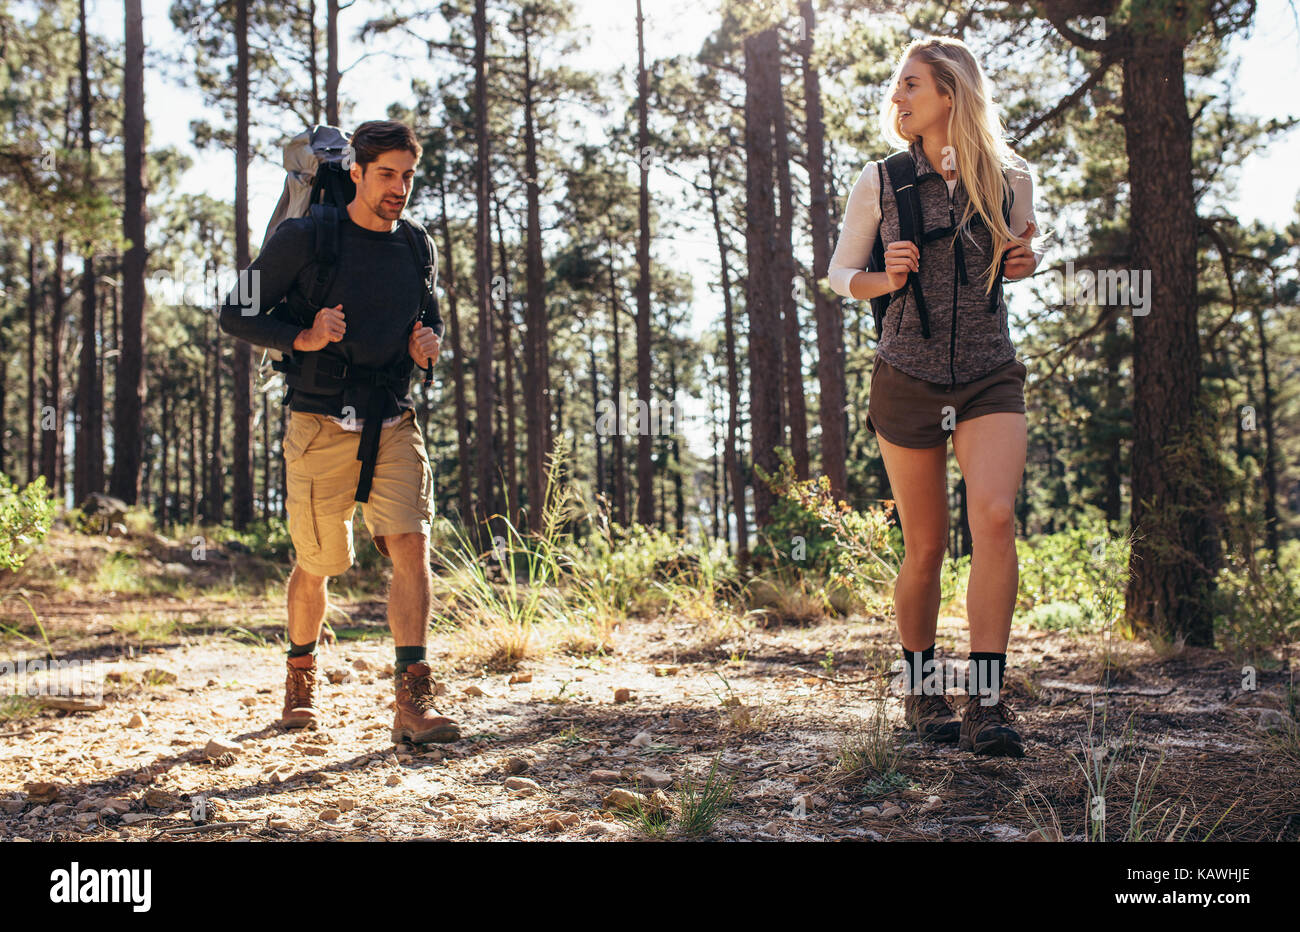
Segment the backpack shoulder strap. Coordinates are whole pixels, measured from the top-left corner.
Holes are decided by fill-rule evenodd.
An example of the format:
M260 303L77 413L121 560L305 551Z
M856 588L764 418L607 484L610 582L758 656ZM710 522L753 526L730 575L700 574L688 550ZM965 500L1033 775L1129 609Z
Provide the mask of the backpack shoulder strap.
M923 222L919 194L916 187L915 165L909 151L903 151L889 156L883 165L889 174L898 208L901 238L919 244L923 229Z
M312 285L308 296L309 310L313 317L323 305L336 276L338 263L341 253L341 223L338 210L327 204L312 204L308 212L313 222L315 241L313 260L315 267Z

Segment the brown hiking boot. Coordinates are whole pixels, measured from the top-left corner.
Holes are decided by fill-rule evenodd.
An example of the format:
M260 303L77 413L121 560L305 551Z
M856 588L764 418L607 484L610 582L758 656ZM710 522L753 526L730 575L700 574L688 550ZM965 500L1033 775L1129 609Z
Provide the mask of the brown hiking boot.
M426 663L418 662L409 665L404 672L395 671L396 691L395 715L391 737L394 743L452 742L461 738L458 724L449 718L438 715L434 707L434 697L435 687L430 668Z
M982 705L978 695L971 695L966 703L960 727L959 748L966 750L971 750L978 754L1001 754L1019 758L1025 756L1020 736L1009 724L1017 718L1001 697L994 705Z
M935 742L946 743L957 740L961 722L953 712L945 695L921 693L905 693L904 700L904 718L907 725L919 733L922 738Z
M286 697L282 716L279 721L282 726L292 728L314 725L317 719L314 704L314 692L316 680L316 666L314 653L287 658Z

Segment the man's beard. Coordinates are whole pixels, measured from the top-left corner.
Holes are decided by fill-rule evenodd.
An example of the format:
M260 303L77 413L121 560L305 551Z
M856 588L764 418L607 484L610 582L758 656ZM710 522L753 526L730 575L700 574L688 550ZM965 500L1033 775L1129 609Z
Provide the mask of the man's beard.
M374 210L376 214L386 220L395 220L399 218L404 207L404 204L391 203L382 198L374 205Z

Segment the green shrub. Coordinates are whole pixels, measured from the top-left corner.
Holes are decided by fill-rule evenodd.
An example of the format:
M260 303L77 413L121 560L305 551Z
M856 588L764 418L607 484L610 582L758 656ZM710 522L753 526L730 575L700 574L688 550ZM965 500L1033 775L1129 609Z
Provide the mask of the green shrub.
M1270 652L1300 637L1300 541L1288 541L1279 551L1277 564L1269 562L1270 554L1261 548L1249 562L1235 552L1229 553L1218 575L1216 588L1211 598L1216 641L1240 660L1261 660Z
M1024 618L1031 628L1050 631L1085 631L1091 628L1088 618L1083 610L1077 604L1066 602L1050 602L1037 604Z
M1016 542L1019 565L1018 611L1027 612L1041 604L1065 602L1079 607L1089 627L1100 628L1115 621L1117 611L1122 609L1127 582L1130 540L1111 531L1102 517L1095 513L1069 529Z
M21 490L4 475L0 475L0 569L15 570L21 567L34 548L46 538L53 521L56 506L48 495L43 477L38 477Z

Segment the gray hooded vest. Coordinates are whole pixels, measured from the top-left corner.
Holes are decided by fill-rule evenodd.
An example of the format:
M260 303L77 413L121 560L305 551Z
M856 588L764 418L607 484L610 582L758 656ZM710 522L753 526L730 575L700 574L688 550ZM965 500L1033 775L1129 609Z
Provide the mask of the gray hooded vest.
M1015 358L1015 349L1010 338L1006 305L998 283L989 295L982 284L992 255L992 235L977 212L959 236L950 235L920 246L919 276L927 307L929 336L924 336L921 318L911 287L897 292L887 307L876 353L889 364L915 378L948 386L974 381ZM914 160L925 231L931 231L954 225L964 212L969 198L960 179L950 195L945 178L930 165L918 141L909 146ZM878 164L880 179L881 238L886 246L900 238L898 210L890 175Z

